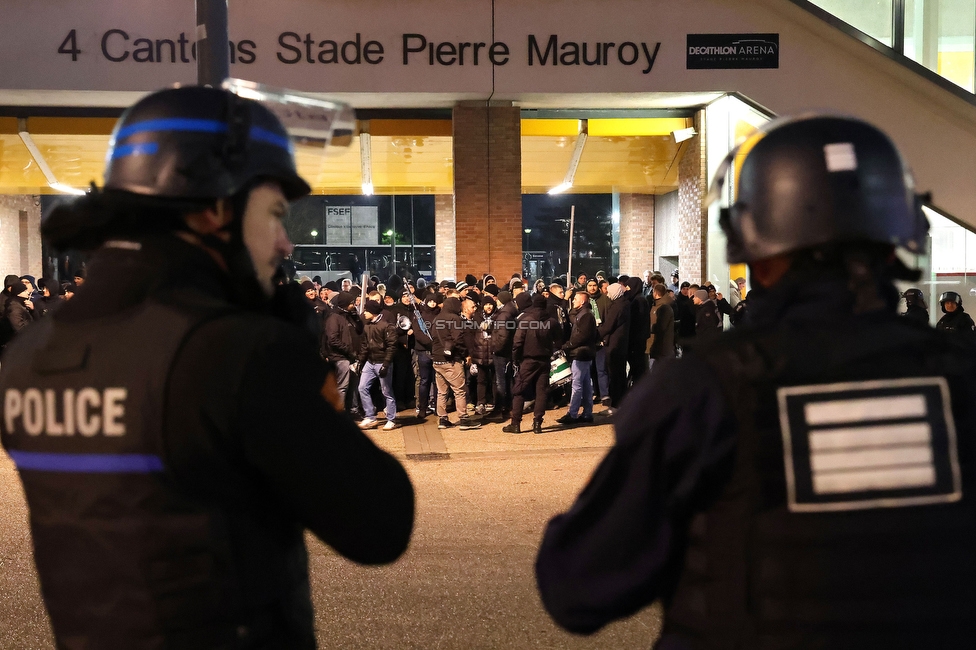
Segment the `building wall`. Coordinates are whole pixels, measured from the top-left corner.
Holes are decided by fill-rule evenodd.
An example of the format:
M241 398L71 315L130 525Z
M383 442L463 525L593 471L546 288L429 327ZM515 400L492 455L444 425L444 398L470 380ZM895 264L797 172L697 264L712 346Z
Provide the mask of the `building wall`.
M707 211L704 205L704 199L707 192L707 172L704 142L705 136L704 130L705 126L704 112L700 111L695 117L695 125L698 135L691 139L679 166L678 213L679 273L682 280L698 283L705 277L707 241Z
M509 102L503 105L491 105L487 102L460 102L453 110L454 182L454 209L456 232L455 275L491 273L497 277L506 277L522 269L522 226L520 110ZM440 241L436 239L437 255L441 256Z
M655 268L659 270L661 266L660 257L676 257L680 255L680 245L679 236L680 232L679 221L680 209L679 192L676 190L667 194L657 196L655 200L654 223L654 242Z
M619 199L620 228L619 251L619 274L642 277L643 271L655 269L654 261L655 196L646 194L620 194Z
M5 276L11 274L41 276L43 267L41 239L39 229L41 216L40 197L36 195L0 195L0 275Z
M435 258L434 277L439 280L456 277L456 234L454 208L454 195L435 195L435 245L434 254Z

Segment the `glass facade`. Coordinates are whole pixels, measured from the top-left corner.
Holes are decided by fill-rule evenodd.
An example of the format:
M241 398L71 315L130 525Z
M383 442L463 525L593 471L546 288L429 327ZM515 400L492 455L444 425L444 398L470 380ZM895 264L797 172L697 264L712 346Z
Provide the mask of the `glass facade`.
M970 92L974 92L974 75L976 43L976 0L811 0L811 4L816 5L854 27Z

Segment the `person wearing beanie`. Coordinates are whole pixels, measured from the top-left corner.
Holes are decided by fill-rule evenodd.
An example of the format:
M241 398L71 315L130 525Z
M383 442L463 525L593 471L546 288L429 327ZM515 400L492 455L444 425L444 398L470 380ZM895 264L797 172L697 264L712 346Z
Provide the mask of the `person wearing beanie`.
M351 399L349 388L355 374L353 366L357 361L361 343L362 323L355 307L355 296L347 292L340 292L333 298L332 303L334 308L325 321L325 335L329 358L335 367L337 386L342 403L351 408L350 402L358 401L358 397ZM351 391L357 395L358 391Z
M556 422L567 425L593 422L593 392L591 380L591 366L596 354L598 339L597 325L589 306L589 297L584 289L574 294L568 318L571 324L570 338L562 348L571 364L572 379L570 401L568 412Z
M608 392L610 399L610 407L600 413L611 417L617 410L626 390L627 378L626 366L630 340L631 314L631 304L626 300L624 286L616 282L609 285L607 293L610 302L603 315L603 320L597 331L607 351Z
M489 274L484 276L483 283L483 287L487 288L487 287L492 285L497 286L495 279L492 275Z
M391 371L391 366L397 343L397 336L395 326L388 317L380 303L369 299L363 306L364 329L358 358L360 366L359 394L365 417L358 425L363 429L372 429L379 426L376 406L370 394L370 390L373 384L378 381L385 401L385 412L387 421L383 428L386 432L400 426L396 421L397 407L393 391L393 377Z
M467 401L465 381L465 363L468 357L463 319L461 315L461 301L455 297L449 297L444 300L442 308L434 320L432 328L432 356L437 388L437 401L438 429L445 429L455 425L449 419L447 408L447 396L449 390L454 394L456 410L460 415L458 424L464 428L477 426L476 422L467 416Z
M548 313L546 297L541 292L532 296L530 306L519 317L513 339L512 356L513 364L517 367L512 387L512 404L511 423L502 430L507 433L517 434L521 433L521 420L526 399L534 396L533 432L537 434L543 433L542 425L548 396L550 361L554 351L554 332L560 325Z
M0 316L2 316L4 310L7 302L10 298L20 292L24 286L18 275L7 275L4 279L4 285L3 290L0 294Z
M495 284L489 284L484 286L483 290L485 294L489 294L494 297L497 297L500 292L498 286Z
M493 355L490 344L491 314L496 306L492 297L482 299L472 292L462 300L462 315L469 320L465 333L467 338L466 344L470 358L468 385L469 404L473 403L475 416L479 418L487 413L487 405L490 400L493 377Z
M519 309L510 291L504 290L498 292L497 301L499 306L490 317L490 327L489 332L495 383L495 395L492 411L485 415L484 421L500 423L509 419L511 412L511 386L514 376L512 357L513 336ZM496 287L493 283L490 287Z
M416 287L417 291L425 289L427 286L427 282L425 278L421 277L417 279L416 283Z
M465 283L469 286L476 286L478 283L476 276L472 274L466 274L464 280Z
M523 283L519 280L513 280L510 285L510 290L513 296L517 296L525 290Z
M722 329L722 320L714 300L710 299L708 289L699 289L694 292L693 299L695 307L695 323L696 337L700 340L706 340L717 335Z
M5 298L3 310L0 316L0 349L4 348L13 338L16 334L22 330L34 320L34 305L30 303L31 287L28 282L23 281L17 276L6 276L4 284L4 290Z
M514 295L514 302L517 308L519 313L523 312L531 306L532 301L532 297L529 293L522 292Z
M313 282L309 280L304 280L306 281L301 282L300 286L306 298L310 304L314 303L317 297L317 290Z

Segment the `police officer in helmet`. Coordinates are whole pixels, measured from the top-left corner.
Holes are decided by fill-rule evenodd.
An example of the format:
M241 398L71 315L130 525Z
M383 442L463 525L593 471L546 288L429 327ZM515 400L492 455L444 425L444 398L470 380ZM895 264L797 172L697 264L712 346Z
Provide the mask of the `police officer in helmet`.
M964 311L961 295L953 291L948 291L941 294L939 302L943 314L936 326L937 330L961 335L962 339L976 341L976 326L971 316Z
M272 315L269 308L274 271L292 248L282 223L290 202L310 192L297 173L287 132L268 107L221 90L190 86L151 94L124 112L112 137L103 187L50 214L41 232L55 248L92 251L85 288L53 316L27 329L6 351L0 373L2 441L18 469L28 502L37 571L58 648L315 648L304 530L308 529L342 555L364 565L393 562L407 547L413 524L413 489L401 464L371 443L342 411L333 379L307 330Z
M902 315L908 319L926 326L929 324L929 315L922 292L916 288L909 288L902 295L906 303L906 312Z
M543 603L558 624L578 633L590 633L659 599L666 613L657 649L726 648L874 648L966 647L976 635L976 519L973 505L976 357L957 342L897 317L899 294L892 281L918 279L895 255L896 246L917 251L928 229L908 172L887 135L856 119L812 116L772 123L730 154L714 185L720 195L727 172L734 170L734 202L721 214L729 262L748 263L753 281L749 323L708 342L690 345L682 359L660 361L624 402L615 421L617 441L571 509L548 523L535 568Z

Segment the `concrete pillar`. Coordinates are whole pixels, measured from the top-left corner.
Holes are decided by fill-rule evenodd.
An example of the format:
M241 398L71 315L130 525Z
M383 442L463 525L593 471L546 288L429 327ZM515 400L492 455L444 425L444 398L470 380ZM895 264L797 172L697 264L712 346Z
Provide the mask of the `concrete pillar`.
M522 248L520 110L509 102L497 105L478 101L458 103L453 112L454 191L454 220L456 229L455 272L459 279L469 273L479 276L486 271L492 273L499 281L522 269ZM441 257L440 240L436 254Z
M701 111L695 115L694 126L699 135L692 138L679 165L678 177L679 181L679 272L681 279L696 283L701 282L706 276L707 211L704 201L707 191L707 169L704 142L706 138L704 112Z
M434 252L435 260L434 277L439 281L445 279L456 279L456 233L454 207L454 197L450 195L435 195L435 248Z
M39 279L43 272L42 247L39 229L41 217L40 197L36 195L0 195L0 277L11 274L22 275L32 275Z
M619 274L641 277L645 269L654 271L654 226L655 196L648 194L620 194L619 205L620 223L619 254Z

